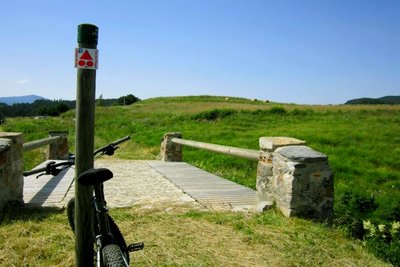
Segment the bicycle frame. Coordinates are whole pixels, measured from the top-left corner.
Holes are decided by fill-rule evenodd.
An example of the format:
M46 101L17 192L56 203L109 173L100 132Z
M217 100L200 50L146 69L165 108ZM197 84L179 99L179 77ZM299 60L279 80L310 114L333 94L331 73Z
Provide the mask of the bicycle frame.
M103 168L99 168L97 169L91 169L80 174L77 180L78 183L83 186L91 186L93 195L92 202L93 215L95 215L94 223L94 237L96 249L96 256L97 266L110 266L109 264L113 264L112 266L129 266L129 252L125 242L118 228L115 224L111 227L112 218L109 216L104 194L104 190L103 183L113 177L113 173L109 169ZM67 211L75 205L75 203L69 203L68 204ZM118 265L114 265L117 261Z
M127 246L123 236L114 221L109 215L104 194L104 188L103 183L113 177L112 171L103 168L91 169L84 172L78 176L75 182L79 182L82 186L93 186L93 196L92 200L93 204L95 224L94 228L97 263L97 267L104 266L111 258L114 263L114 259L118 262L117 266L129 266L129 252L131 252L143 249L144 245L143 242L134 243ZM39 168L29 171L23 173L24 176L40 173L38 177L45 174L58 175L63 166L71 166L75 164L74 156L72 155L68 161L57 163L54 161L49 162L45 167ZM104 155L110 156L114 154L115 150L118 149L118 145L130 139L131 137L127 136L98 149L94 153L94 157ZM74 219L75 201L73 197L68 203L67 208L68 220L73 231L75 231Z
M95 211L95 216L96 214L99 230L98 234L95 233L97 261L97 267L103 266L101 251L106 245L116 243L112 234L109 222L108 211L105 200L103 186L103 182L99 185L95 185L94 188L93 204ZM126 266L130 266L129 265L121 250L121 252Z

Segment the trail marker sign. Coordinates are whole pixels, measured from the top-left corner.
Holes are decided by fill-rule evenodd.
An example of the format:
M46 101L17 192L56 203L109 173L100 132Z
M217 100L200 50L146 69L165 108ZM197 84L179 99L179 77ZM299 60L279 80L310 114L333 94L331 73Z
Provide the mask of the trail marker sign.
M92 69L96 70L98 67L98 49L80 48L76 48L75 53L75 68L82 69Z

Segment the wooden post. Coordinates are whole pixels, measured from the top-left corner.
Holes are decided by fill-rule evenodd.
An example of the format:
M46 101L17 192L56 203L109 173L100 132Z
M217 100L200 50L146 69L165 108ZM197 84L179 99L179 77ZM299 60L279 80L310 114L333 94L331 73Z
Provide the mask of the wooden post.
M83 69L77 68L77 87L76 120L76 139L75 177L77 177L83 172L93 167L94 135L95 96L96 70L90 69ZM93 213L91 201L93 194L93 188L89 187L84 187L75 182L75 238L76 266L93 266L93 246L94 242L93 231ZM83 48L96 49L98 41L98 26L87 24L82 24L78 26L78 47Z

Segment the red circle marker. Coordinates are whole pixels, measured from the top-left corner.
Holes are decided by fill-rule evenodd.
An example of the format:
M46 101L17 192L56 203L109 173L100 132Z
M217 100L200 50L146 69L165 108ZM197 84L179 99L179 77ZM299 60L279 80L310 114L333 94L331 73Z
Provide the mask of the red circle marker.
M94 65L93 61L87 61L87 63L86 63L88 67L92 67Z
M81 60L78 62L79 66L83 66L81 67L85 66L85 61L83 60Z

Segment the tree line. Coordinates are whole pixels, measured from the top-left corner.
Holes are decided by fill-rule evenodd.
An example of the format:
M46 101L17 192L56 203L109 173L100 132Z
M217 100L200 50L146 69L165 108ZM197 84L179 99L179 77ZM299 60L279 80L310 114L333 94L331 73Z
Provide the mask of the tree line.
M0 120L4 121L5 118L10 117L18 117L41 116L57 116L71 109L75 109L76 105L76 101L62 100L42 100L37 100L32 103L16 103L12 105L8 105L4 103L0 103ZM99 106L128 105L130 105L141 100L132 94L128 94L128 95L113 99L103 99L102 94L96 101L96 105Z
M400 104L400 96L384 96L386 97L376 98L363 98L353 99L346 102L345 104L384 104L393 105Z

